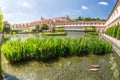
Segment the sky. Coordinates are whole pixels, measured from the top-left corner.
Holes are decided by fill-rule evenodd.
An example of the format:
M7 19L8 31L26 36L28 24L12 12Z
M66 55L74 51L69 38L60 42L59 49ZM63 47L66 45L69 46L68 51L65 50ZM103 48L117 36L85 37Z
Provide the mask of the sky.
M41 17L45 18L45 19L69 15L70 18L77 18L78 16L85 17L99 18L103 19L107 19L107 18L115 5L117 1L118 0L0 0L0 4L1 10L4 16L4 20L8 20L7 21L12 24L19 23L25 23L34 21L39 20L40 20Z

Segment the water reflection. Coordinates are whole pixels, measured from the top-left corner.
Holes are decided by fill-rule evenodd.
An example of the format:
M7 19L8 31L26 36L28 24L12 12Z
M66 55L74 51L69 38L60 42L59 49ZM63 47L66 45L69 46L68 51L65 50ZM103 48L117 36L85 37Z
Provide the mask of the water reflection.
M35 61L34 60L27 62L20 63L17 65L7 64L8 66L9 72L16 76L19 80L110 80L111 77L109 65L108 66L109 55L102 56L98 56L93 55L86 57L74 57L60 58L59 60L52 62L51 61L46 63L45 62ZM99 64L100 66L100 70L96 72L92 71L88 71L88 68L89 70L92 64ZM5 68L3 68L5 72L7 72Z
M7 74L7 77L2 80L20 80L17 78L15 78L17 77L10 74Z
M17 35L12 35L10 39L11 40L17 40L18 39L25 40L29 38L41 37L40 36L42 35L36 34L15 34Z
M66 37L75 38L84 37L86 34L83 32L67 32L67 35L59 36L46 36L39 33L35 34L20 34L12 35L10 39L11 40L17 40L18 39L25 40L29 38L35 38L48 37L57 37L55 38Z

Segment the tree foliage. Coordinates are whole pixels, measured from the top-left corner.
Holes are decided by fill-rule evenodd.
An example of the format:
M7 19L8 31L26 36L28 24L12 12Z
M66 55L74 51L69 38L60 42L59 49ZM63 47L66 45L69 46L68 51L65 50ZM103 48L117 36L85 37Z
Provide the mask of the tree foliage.
M34 31L39 31L37 32L44 30L48 30L49 28L47 24L43 24L39 25L36 25L36 26Z
M70 21L102 21L100 20L104 21L106 20L98 18L86 17L78 16L77 18L69 20Z
M40 25L35 25L36 27L35 28L36 30L40 30L40 28L41 30Z
M47 24L42 24L41 26L41 30L48 30L49 28Z
M2 19L3 21L3 16L1 12L0 15L0 32L2 32L3 28L3 22Z
M102 19L98 18L94 18L88 17L84 17L83 20L86 21L91 21L95 20L98 21Z
M3 22L2 19L3 21L3 16L1 12L1 9L0 11L0 32L4 31L3 30ZM2 73L1 60L1 47L0 49L0 80L2 80ZM2 33L0 33L0 47L2 43Z
M11 30L10 25L11 27L10 23L7 22L9 21L5 21L3 22L4 26L3 24L4 29L3 27L3 32L9 33Z

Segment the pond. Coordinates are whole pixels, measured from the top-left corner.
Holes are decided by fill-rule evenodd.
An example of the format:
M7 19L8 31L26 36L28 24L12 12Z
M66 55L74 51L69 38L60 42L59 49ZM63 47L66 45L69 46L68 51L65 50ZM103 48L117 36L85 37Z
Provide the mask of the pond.
M42 33L32 34L20 34L12 35L10 38L10 40L14 40L19 39L25 40L29 38L33 38L46 37L55 37L60 38L58 37L63 37L76 38L82 37L86 36L86 33L82 32L67 32L67 35L57 36L47 36L40 34Z
M120 76L120 68L119 70L120 64L118 64L120 59L115 53L110 53L112 54L107 54L102 56L92 55L91 55L80 57L75 56L71 57L63 57L58 59L54 59L50 61L45 62L41 61L32 60L28 61L23 61L16 64L12 64L8 63L4 56L2 56L2 65L3 71L7 73L13 77L15 79L7 79L10 80L119 80ZM46 37L39 34L16 34L18 35L14 35L8 40L13 40L20 39L25 40L32 37ZM82 32L83 33L75 32L69 32L67 36L63 36L66 37L77 38L81 37L85 37L86 35L86 34ZM91 71L92 67L91 65L99 65L99 67L97 71ZM62 36L53 36L56 37L64 37ZM48 35L47 37L49 37ZM113 65L114 64L116 65Z

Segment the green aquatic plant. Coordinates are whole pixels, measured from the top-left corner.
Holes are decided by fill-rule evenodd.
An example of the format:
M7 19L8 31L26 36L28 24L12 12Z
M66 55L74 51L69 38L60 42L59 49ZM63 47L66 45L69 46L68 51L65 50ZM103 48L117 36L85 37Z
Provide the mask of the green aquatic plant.
M32 38L25 41L18 40L14 41L9 41L2 45L2 52L7 59L7 60L11 62L20 61L26 59L35 59L46 60L51 59L56 57L73 56L83 56L91 54L100 55L106 54L111 52L112 46L111 44L105 41L98 37L97 38L93 38L86 37L84 38L75 38L77 39L69 38Z

